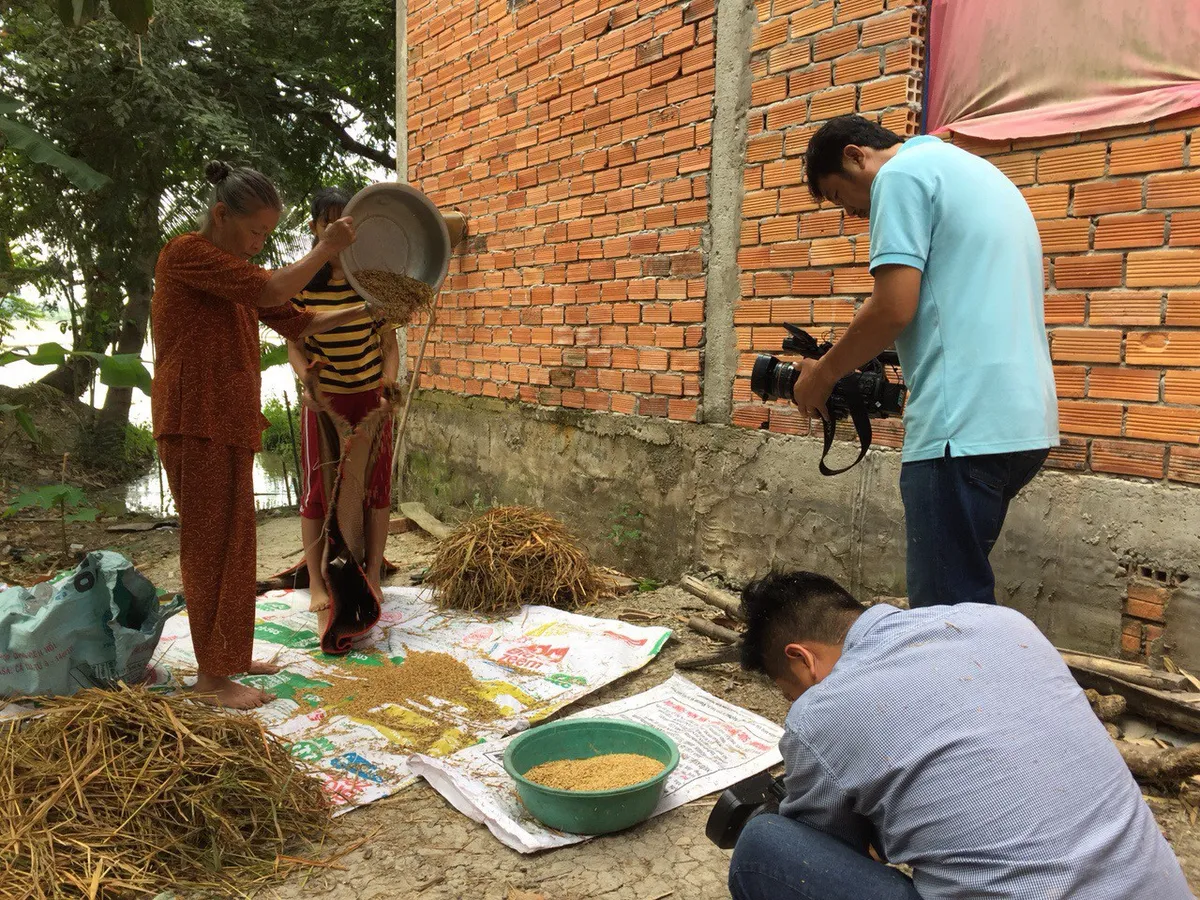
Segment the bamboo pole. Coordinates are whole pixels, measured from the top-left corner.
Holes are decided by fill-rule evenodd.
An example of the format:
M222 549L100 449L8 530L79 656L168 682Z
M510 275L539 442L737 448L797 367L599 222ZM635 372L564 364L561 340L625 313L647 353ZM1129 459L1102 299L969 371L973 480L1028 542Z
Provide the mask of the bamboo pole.
M437 298L430 310L429 321L425 329L417 357L403 409L394 439L393 456L393 480L396 486L396 494L395 507L398 512L403 501L403 466L402 459L403 445L407 424L418 385L428 342L436 322Z

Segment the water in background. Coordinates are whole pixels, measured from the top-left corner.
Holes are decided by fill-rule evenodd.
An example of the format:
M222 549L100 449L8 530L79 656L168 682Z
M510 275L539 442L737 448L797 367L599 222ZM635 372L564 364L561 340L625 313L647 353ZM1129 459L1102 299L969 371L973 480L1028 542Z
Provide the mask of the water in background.
M297 503L294 485L297 475L293 460L274 453L259 453L255 457L254 484L256 504L260 509L277 508ZM175 513L164 475L160 484L159 468L156 464L151 471L128 485L125 501L129 511L166 517ZM6 346L34 346L51 341L68 345L71 339L62 333L56 318L52 315L32 326L20 325L5 341ZM271 396L281 397L286 391L295 409L296 399L293 375L289 365L282 364L262 372L262 395L264 402ZM54 370L48 366L34 366L24 362L14 362L0 368L0 384L15 387L31 383ZM150 397L138 391L133 391L129 420L134 424L149 425L151 421ZM96 383L95 403L98 408L103 405L106 389L104 385ZM148 368L154 372L148 344L143 352L143 360Z

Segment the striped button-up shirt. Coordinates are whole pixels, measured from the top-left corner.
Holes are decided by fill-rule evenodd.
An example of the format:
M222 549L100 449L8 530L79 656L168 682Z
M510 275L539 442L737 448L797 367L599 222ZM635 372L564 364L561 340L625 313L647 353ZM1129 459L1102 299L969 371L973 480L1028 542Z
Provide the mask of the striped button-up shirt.
M837 836L861 850L872 844L891 862L912 865L916 889L925 900L1132 900L1182 900L1193 897L1179 866L1122 759L1056 651L1029 620L1015 611L995 606L966 604L906 611L880 604L867 610L849 630L840 659L828 677L797 700L788 714L781 750L787 765L788 796L780 812Z

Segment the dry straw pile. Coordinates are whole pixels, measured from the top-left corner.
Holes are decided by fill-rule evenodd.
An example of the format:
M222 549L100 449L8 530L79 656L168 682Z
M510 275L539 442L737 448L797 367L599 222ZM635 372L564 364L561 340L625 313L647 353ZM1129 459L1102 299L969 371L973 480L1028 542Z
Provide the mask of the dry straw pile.
M294 842L317 843L326 837L330 823L330 806L319 780L299 768L286 749L254 719L185 700L121 686L111 691L88 689L71 697L46 700L36 716L0 722L0 897L151 897L168 888L208 889L233 897L283 876L303 860L283 856Z
M492 614L511 611L526 603L575 610L595 600L608 584L591 564L584 549L561 522L542 510L515 507L498 507L466 521L439 545L436 555L424 581L435 588L438 606Z

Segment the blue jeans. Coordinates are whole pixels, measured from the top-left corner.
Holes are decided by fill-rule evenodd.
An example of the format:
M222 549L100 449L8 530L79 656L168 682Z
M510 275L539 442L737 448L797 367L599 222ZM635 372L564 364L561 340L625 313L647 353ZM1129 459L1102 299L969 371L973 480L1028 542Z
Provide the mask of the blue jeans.
M874 860L834 837L795 820L776 815L763 814L756 817L747 824L736 844L730 866L729 887L734 900L921 900L911 881L899 871Z
M899 483L905 512L907 539L907 588L911 608L966 602L995 604L995 580L988 557L1001 532L1010 502L1040 469L1050 451L1042 450L979 456L951 457L948 450L942 458L903 463Z

